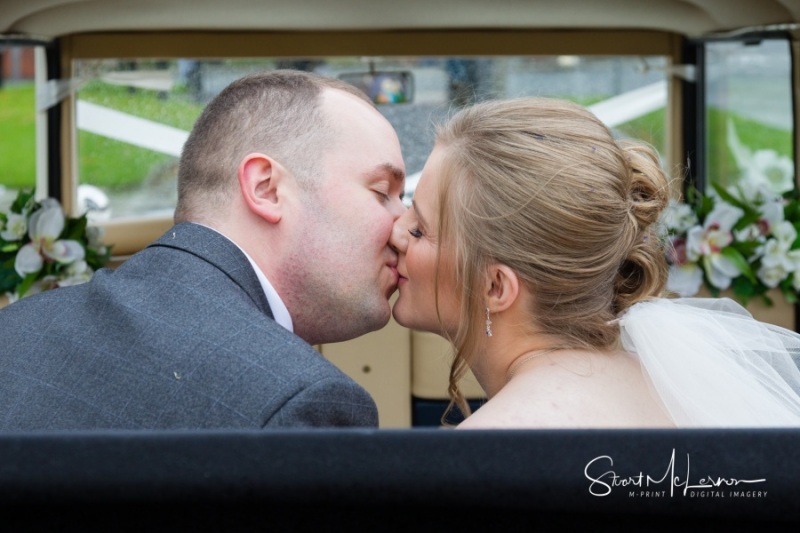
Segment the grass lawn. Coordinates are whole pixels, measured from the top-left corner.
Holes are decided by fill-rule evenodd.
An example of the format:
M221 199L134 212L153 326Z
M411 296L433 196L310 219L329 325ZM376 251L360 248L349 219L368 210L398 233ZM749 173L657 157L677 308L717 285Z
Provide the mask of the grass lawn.
M79 131L78 137L80 182L95 185L103 189L116 190L121 190L138 187L167 163L175 158L166 154L162 154L126 143L83 131Z
M173 157L87 132L81 131L78 138L79 148L79 170L82 183L92 184L109 190L120 190L136 188L151 179L158 178L174 159ZM79 99L188 131L189 131L202 110L202 105L190 101L181 94L162 96L157 91L128 89L128 87L111 85L98 81L93 81L84 86L79 93Z
M78 133L79 153L79 169L81 181L105 188L120 190L135 188L160 175L173 161L173 157L82 131ZM3 87L0 91L0 184L13 188L35 185L35 100L33 83ZM94 81L81 88L80 99L189 131L202 110L201 106L178 92L164 96L155 91L130 89ZM708 117L708 152L709 174L714 179L725 184L735 180L740 173L727 147L726 136L727 119L732 119L742 142L746 145L776 150L781 155L792 156L792 133L740 117L734 113L711 108ZM616 128L622 136L645 140L660 149L665 146L664 110L657 110ZM579 102L584 105L593 104L598 98Z
M35 96L33 83L26 84L5 86L0 89L0 184L10 188L33 187L35 183Z
M664 109L659 109L641 116L636 119L620 125L616 128L626 139L637 139L646 141L662 153L666 148L666 131L665 120L666 114Z
M734 112L727 111L716 108L709 108L707 114L707 176L719 183L726 186L736 182L741 173L727 144L727 121L732 120L740 140L745 146L773 150L786 157L793 158L792 132L769 126L757 121L741 117ZM651 112L627 123L619 125L615 129L622 137L643 140L650 143L659 150L663 150L666 145L665 115L663 109ZM589 106L602 98L587 98L578 103Z
M80 131L78 135L80 181L111 189L136 187L160 172L174 159L170 156L86 132ZM31 187L35 184L35 92L33 84L26 84L0 88L0 183L10 188ZM162 98L157 92L144 90L132 91L125 87L109 85L95 81L81 88L80 99L189 131L202 110L202 106L179 96Z
M141 89L133 89L123 86L112 85L98 81L92 81L83 86L79 93L79 99L106 107L188 131L190 130L202 111L203 105L195 103L179 91L163 96L157 91Z
M640 140L648 143L661 152L666 149L665 109L658 109L628 122L618 125L614 129L619 138ZM587 107L604 100L614 95L607 95L605 96L587 97L563 96L562 98L570 99L583 106Z
M717 182L726 186L736 182L741 172L727 146L727 123L730 118L742 143L746 146L774 150L781 155L793 158L792 133L788 131L766 126L760 122L743 118L733 113L710 107L707 118L707 152L709 171L708 175Z

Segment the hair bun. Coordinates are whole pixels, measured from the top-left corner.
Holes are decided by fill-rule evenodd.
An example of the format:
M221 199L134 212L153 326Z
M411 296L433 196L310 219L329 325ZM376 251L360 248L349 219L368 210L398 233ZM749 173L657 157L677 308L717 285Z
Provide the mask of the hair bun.
M662 211L666 208L669 198L669 182L660 165L659 159L655 151L645 144L625 142L620 144L625 154L630 174L630 183L629 196L631 203L631 211L640 227L643 229L657 222Z
M619 314L635 303L644 299L660 295L666 278L666 264L662 248L655 225L669 201L669 181L662 169L656 152L650 147L641 143L621 142L620 146L623 150L630 177L629 193L631 224L629 252L618 270L615 287L614 311Z

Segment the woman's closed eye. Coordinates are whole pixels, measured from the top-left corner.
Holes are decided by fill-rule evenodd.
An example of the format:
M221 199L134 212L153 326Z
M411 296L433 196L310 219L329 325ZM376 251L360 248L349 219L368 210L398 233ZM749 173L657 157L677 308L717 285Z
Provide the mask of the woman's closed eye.
M423 235L422 231L417 227L408 230L411 235L416 239L420 239Z

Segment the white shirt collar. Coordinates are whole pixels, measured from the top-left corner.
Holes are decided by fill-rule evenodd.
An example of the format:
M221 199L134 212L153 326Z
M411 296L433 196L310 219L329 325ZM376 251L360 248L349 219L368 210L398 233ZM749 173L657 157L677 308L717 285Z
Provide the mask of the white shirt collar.
M243 253L250 263L256 274L267 299L274 318L277 323L289 331L293 333L293 322L288 310L280 297L263 272L249 255L234 241L216 229L203 224L199 224L220 234L234 244Z

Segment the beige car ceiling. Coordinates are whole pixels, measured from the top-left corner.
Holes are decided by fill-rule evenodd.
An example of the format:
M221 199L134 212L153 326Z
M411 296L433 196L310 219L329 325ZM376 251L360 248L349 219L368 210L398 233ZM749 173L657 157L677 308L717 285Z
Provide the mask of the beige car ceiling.
M637 29L666 31L689 36L697 36L794 23L800 21L800 0L435 0L52 0L0 0L0 35L49 40L59 36L88 32L105 32L195 30L228 31L360 30L457 29Z

